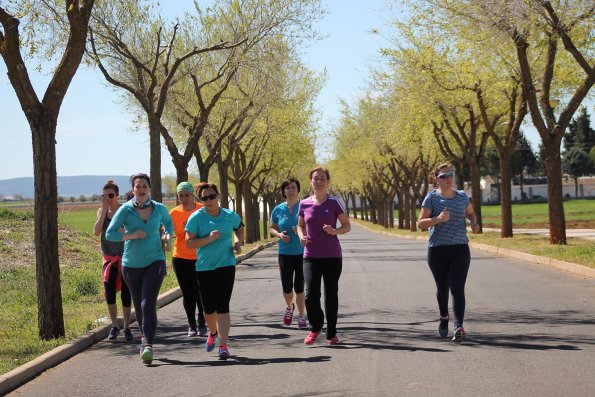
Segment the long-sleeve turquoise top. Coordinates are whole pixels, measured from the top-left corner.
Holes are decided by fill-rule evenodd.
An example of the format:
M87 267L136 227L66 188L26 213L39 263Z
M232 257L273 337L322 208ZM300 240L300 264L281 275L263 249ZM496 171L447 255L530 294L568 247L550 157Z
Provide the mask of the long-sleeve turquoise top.
M165 260L165 254L162 248L160 227L163 225L165 231L172 235L173 233L173 222L166 207L162 204L152 200L153 210L146 222L142 220L129 201L121 206L113 217L106 232L106 239L112 241L121 241L123 236L122 232L117 230L124 226L125 233L132 233L138 230L142 230L146 233L146 237L142 239L125 240L122 261L122 266L137 268L147 267L152 263L158 260Z

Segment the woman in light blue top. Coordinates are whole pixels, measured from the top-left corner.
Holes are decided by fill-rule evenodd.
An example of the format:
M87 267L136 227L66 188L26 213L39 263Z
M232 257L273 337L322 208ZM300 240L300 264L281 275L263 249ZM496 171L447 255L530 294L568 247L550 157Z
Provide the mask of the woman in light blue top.
M283 318L284 325L291 325L296 304L299 312L298 321L298 328L303 329L309 328L305 316L304 276L303 269L303 247L296 232L298 221L298 216L300 184L297 179L290 178L281 183L281 193L286 200L275 207L271 213L270 228L271 235L278 237L278 259L284 299L287 304ZM295 290L295 304L293 303Z
M157 323L156 303L160 288L166 273L165 250L170 251L170 236L173 232L173 223L166 206L150 199L150 177L145 174L136 174L131 177L131 181L134 197L129 201L120 207L113 217L106 232L106 238L111 241L125 241L122 262L122 276L130 290L135 310L136 318L143 336L140 355L145 364L151 364L153 359L153 340L155 335ZM124 232L119 231L123 226ZM160 232L163 226L164 232Z
M230 354L227 344L231 324L229 306L235 279L235 266L237 262L235 255L241 253L244 237L244 228L240 217L237 213L219 206L219 193L216 185L202 181L196 188L196 195L203 204L203 208L191 214L186 225L186 246L190 249L197 249L196 274L201 298L204 310L204 315L209 331L205 345L205 351L211 352L215 349L217 338L220 342L219 358L225 360L229 358Z
M441 164L435 168L433 175L434 183L437 189L429 192L423 201L418 221L418 227L422 229L430 229L429 243L427 260L435 281L437 289L436 293L440 315L438 330L439 335L445 339L448 335L448 327L449 315L448 309L449 289L453 297L454 328L452 342L461 342L465 336L465 330L463 324L466 300L465 295L465 286L470 263L470 253L468 242L465 218L469 219L474 233L479 231L474 210L467 195L463 190L454 190L454 174L449 164Z

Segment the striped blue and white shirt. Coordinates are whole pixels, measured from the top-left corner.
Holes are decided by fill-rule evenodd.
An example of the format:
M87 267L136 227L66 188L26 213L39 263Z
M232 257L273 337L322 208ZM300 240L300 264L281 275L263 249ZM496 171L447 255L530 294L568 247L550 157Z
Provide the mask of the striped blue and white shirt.
M455 196L449 199L442 196L434 190L427 194L422 203L422 207L431 210L431 217L436 217L447 207L450 215L449 221L437 224L429 228L429 247L447 245L468 244L467 233L465 219L465 211L470 202L469 196L463 190L455 190Z

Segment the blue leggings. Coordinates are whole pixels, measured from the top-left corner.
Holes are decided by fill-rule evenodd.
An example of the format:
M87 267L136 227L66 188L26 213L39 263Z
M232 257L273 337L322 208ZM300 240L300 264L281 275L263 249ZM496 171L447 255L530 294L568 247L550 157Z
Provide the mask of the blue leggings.
M145 344L152 344L156 332L157 320L157 310L156 306L160 288L166 273L166 264L164 260L158 260L143 268L122 267L122 275L130 290L135 310L136 318L143 336Z
M463 325L466 301L465 296L465 286L468 272L470 265L470 252L468 244L460 244L458 245L446 245L433 247L429 247L428 252L428 263L434 278L436 284L437 290L436 294L440 313L440 316L444 317L448 316L449 288L453 298L454 327Z

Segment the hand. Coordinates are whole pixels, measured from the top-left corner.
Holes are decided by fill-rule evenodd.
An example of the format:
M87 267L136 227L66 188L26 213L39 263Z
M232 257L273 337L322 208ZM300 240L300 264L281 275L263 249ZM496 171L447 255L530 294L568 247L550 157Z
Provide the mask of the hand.
M102 195L101 203L103 212L104 212L106 215L109 208L109 197L106 195Z
M447 222L450 218L450 214L448 208L444 208L444 209L437 217L438 223L440 223Z
M290 240L290 236L287 235L285 231L278 233L278 236L284 243L288 243Z
M144 239L146 237L146 233L142 230L138 230L132 233L132 237L135 239Z
M239 241L235 242L233 247L235 252L235 253L239 255L241 252L241 246L244 244Z
M472 233L476 234L480 232L480 228L479 224L471 224Z
M162 247L165 252L169 252L171 249L171 238L169 233L164 233L161 238L162 243Z
M325 224L324 226L323 224L323 229L327 234L332 235L337 235L337 231L336 228L335 228L330 225Z
M300 238L300 242L302 246L305 246L311 242L311 241L310 237L306 236L302 236L304 237Z
M210 234L211 241L214 241L220 238L221 237L221 233L217 230L213 230Z

